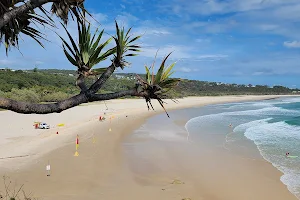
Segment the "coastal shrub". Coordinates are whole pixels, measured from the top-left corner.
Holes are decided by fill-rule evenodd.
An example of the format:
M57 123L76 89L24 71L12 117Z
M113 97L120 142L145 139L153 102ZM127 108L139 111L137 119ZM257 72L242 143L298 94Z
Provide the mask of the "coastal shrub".
M41 101L44 102L53 102L60 101L66 99L70 97L70 94L65 93L60 91L57 92L45 94L46 95L42 96Z
M11 90L12 91L7 93L7 97L12 99L14 100L21 101L25 102L36 103L40 102L40 95L35 91L31 89L18 89L14 88Z
M7 98L7 93L0 90L0 97L4 97Z
M30 193L29 196L26 191L25 193L24 186L25 185L19 185L17 186L16 182L14 183L11 181L9 177L3 176L4 188L0 188L0 199L7 200L36 200L36 198L32 197Z

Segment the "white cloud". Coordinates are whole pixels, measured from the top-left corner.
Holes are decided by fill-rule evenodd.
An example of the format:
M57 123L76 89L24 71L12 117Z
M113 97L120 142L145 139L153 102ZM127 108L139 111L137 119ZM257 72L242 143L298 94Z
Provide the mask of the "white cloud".
M279 26L275 24L258 24L258 26L257 24L258 28L264 31L273 31L273 30L278 28Z
M11 65L15 63L15 61L7 59L1 59L0 61L0 65Z
M38 61L35 61L35 64L38 65L44 64L44 62L40 61L36 60Z
M197 69L195 69L187 67L179 67L181 68L176 68L176 72L182 72L186 73L195 72L199 70Z
M87 18L89 22L90 21L92 24L94 20L95 20L101 23L105 21L107 21L108 17L108 16L102 13L91 13L92 17L88 16Z
M222 14L234 12L242 12L267 9L279 6L289 5L299 3L299 1L297 0L281 1L283 0L249 0L245 1L241 0L221 1L217 0L193 0L187 1L175 0L169 6L171 6L173 11L179 14L186 12L193 14L209 15L214 14ZM166 9L169 9L169 7L165 6Z
M283 44L285 47L292 48L300 48L300 41L285 41Z
M214 55L200 55L196 56L196 60L200 60L198 61L205 60L212 60L210 61L220 60L228 57L228 55L216 54Z
M167 55L168 53L173 52L170 57L170 59L174 59L177 60L182 59L191 58L191 54L188 53L191 51L191 48L185 46L177 45L166 45L162 47L156 46L157 47L151 46L143 45L144 49L143 47L141 54L142 56L154 58L157 51L158 51L157 57L163 57Z
M169 31L156 29L157 30L154 29L152 29L146 32L148 34L159 35L157 36L163 35L167 35L171 34Z
M255 72L251 75L256 76L269 75L274 75L274 73L269 72L271 73L260 71L256 71L258 72Z

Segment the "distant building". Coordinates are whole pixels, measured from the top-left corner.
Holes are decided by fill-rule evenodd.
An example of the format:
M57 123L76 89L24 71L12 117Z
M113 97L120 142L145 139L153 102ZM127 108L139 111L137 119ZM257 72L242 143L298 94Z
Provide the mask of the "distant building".
M114 76L118 79L121 79L125 77L122 75L116 75Z

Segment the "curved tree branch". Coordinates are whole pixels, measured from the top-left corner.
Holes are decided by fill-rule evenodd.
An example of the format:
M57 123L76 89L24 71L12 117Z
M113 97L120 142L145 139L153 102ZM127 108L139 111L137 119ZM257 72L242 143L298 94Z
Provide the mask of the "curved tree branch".
M104 84L107 80L114 72L116 68L113 62L100 77L96 82L91 85L89 89L90 93L91 94L95 94Z
M29 114L33 113L40 114L55 113L59 113L70 108L74 107L83 103L112 99L130 95L131 96L146 96L148 94L138 93L136 88L130 90L113 93L105 94L95 94L104 84L107 80L113 73L116 67L112 63L94 84L90 88L86 90L86 86L84 82L77 83L81 90L81 93L68 99L64 100L54 103L45 104L41 104L22 102L10 99L0 97L0 108L10 110L19 113ZM81 79L85 77L80 77Z
M85 93L82 93L65 100L57 102L58 103L41 104L29 103L17 101L5 98L0 97L0 108L1 108L13 111L18 113L29 114L33 113L38 114L59 113L70 108L77 106L83 103L91 102L96 101L101 101L105 100L114 99L126 96L136 96L143 97L144 93L138 93L136 89L134 87L134 89L123 91L113 93L103 94L96 94L90 95L90 99L86 97Z
M30 10L34 9L44 4L51 2L57 2L61 0L31 0L29 1L28 1L22 5L18 7L11 10L12 11L7 12L1 16L0 17L0 29L17 16L29 11Z
M0 108L6 109L19 113L29 114L33 113L40 114L55 113L59 113L63 111L64 110L74 107L83 103L89 102L87 98L86 97L84 93L77 95L65 100L55 103L43 104L39 104L23 102L18 101L0 97Z

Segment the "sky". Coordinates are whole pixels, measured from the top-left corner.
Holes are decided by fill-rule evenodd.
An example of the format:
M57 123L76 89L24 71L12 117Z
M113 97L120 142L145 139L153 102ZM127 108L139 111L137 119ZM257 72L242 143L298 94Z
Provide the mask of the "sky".
M157 49L156 70L164 56L171 52L169 63L176 62L174 77L198 80L241 84L281 85L293 88L300 88L300 0L294 0L153 0L112 0L108 1L90 0L85 0L85 7L93 16L95 20L91 19L94 29L98 27L105 30L104 40L115 34L114 19L127 28L131 27L134 35L143 34L142 38L138 42L142 47L142 51L139 56L130 58L131 66L117 72L128 72L143 73L145 65L150 66L154 60ZM32 69L36 66L41 69L49 68L66 69L76 69L65 57L61 47L61 41L54 31L47 28L41 30L46 33L46 38L52 42L44 42L45 50L24 35L20 44L20 51L12 49L6 57L4 46L0 45L0 68L25 69ZM68 29L73 35L77 35L75 22L70 21ZM55 32L66 37L64 30L59 25ZM109 65L109 59L97 65L96 67L105 67ZM45 8L50 10L51 4L47 4Z

